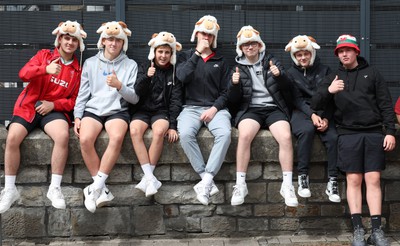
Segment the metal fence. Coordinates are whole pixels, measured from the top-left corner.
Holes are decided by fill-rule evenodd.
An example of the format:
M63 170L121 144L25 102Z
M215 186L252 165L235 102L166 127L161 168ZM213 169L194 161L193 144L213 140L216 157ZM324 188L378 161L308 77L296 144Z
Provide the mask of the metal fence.
M210 0L203 1L185 0L176 1L164 0L109 0L99 1L83 0L53 1L39 0L32 1L10 0L0 2L0 24L1 28L0 43L0 123L5 125L11 117L13 106L16 98L26 84L18 78L18 71L40 48L53 48L54 38L51 33L61 20L76 20L83 25L89 37L85 40L86 48L83 60L97 53L96 45L99 35L95 32L102 23L114 20L124 20L133 33L129 41L128 55L139 63L146 60L149 50L147 44L152 34L165 30L173 33L182 44L184 49L194 47L190 40L195 22L203 15L210 14L216 16L221 27L218 37L218 46L229 63L233 65L235 54L236 34L243 25L251 25L258 30L268 49L272 53L287 67L292 64L288 54L284 52L284 47L291 38L299 34L306 34L315 37L321 48L318 53L324 63L334 68L338 65L337 58L333 55L336 39L340 34L348 33L358 37L363 56L383 74L390 88L394 102L400 94L400 37L400 0L338 0L334 1L322 0Z

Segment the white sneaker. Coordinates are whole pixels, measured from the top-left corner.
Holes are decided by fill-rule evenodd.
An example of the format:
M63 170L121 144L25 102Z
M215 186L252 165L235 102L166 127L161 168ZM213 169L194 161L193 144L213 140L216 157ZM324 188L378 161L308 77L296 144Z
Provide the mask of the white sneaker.
M11 206L14 202L20 198L20 195L17 189L15 188L9 188L7 189L3 189L0 194L0 214L6 212Z
M219 190L217 186L215 185L214 181L212 181L211 192L210 191L210 196L212 196L219 192Z
M237 185L233 186L234 189L232 194L231 203L232 206L240 205L244 203L244 198L247 196L248 192L247 185L245 184L235 184Z
M85 199L84 204L88 211L89 211L92 213L94 213L96 209L96 202L100 195L101 191L101 189L96 189L96 190L91 187L91 185L90 185L85 188L84 189L84 193Z
M193 187L193 188L197 195L197 199L204 205L208 205L209 203L210 194L211 190L211 186L206 186L201 180L200 182Z
M328 196L330 201L333 202L337 203L341 202L341 199L339 193L339 188L337 178L333 177L331 178L330 178L327 184L327 187L325 192Z
M146 176L143 176L141 180L135 187L135 188L140 190L144 193L146 193L146 187L147 189L146 182Z
M47 198L52 202L52 206L58 209L65 209L66 207L66 205L64 197L61 190L61 187L52 187L50 186L47 193Z
M162 184L155 176L154 178L148 179L146 179L146 188L145 193L146 197L152 196L153 195L157 193L159 188L160 188Z
M280 193L285 200L285 204L288 206L292 207L296 207L298 206L298 202L297 198L295 194L293 185L285 185L282 183L280 191Z
M99 197L96 201L96 207L102 207L106 205L114 199L114 197L112 193L110 191L107 186L104 186L101 190L100 196Z
M298 194L300 197L307 198L311 197L311 193L309 183L309 177L307 174L303 174L298 176Z

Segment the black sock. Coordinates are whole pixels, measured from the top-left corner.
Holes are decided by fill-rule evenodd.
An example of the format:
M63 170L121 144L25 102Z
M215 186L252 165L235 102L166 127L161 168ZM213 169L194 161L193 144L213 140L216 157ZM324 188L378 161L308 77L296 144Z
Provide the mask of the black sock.
M354 228L361 228L363 227L362 222L362 218L361 214L352 214L351 217L352 223Z
M379 229L381 228L381 215L374 215L370 217L372 218L371 219L372 231L376 231L374 230Z

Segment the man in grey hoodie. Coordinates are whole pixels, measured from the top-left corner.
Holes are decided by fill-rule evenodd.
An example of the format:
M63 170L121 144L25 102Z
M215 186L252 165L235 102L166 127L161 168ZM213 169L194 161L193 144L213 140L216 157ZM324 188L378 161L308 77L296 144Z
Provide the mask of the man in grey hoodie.
M94 182L84 189L85 202L85 206L90 212L94 213L97 207L103 206L114 198L105 185L106 180L116 162L120 152L123 140L126 134L130 118L128 111L128 103L136 104L139 98L135 92L134 87L138 69L137 64L134 60L127 58L126 51L128 46L128 42L127 38L131 33L124 22L113 22L104 23L96 32L101 33L99 41L97 45L100 50L97 55L87 59L84 64L81 79L80 89L76 101L74 112L75 123L74 130L76 135L80 140L81 152L85 163L94 181ZM96 139L104 127L109 137L109 143L101 159L100 159L96 151L95 146Z
M237 178L232 195L231 205L239 205L243 203L248 191L245 180L251 152L251 144L256 135L261 128L268 128L279 145L279 159L283 174L283 182L281 186L280 193L283 197L287 206L298 207L298 201L292 183L293 157L293 151L291 134L289 121L290 114L284 98L284 92L289 90L289 81L285 74L284 69L280 62L271 55L265 52L265 45L259 36L259 32L251 26L243 26L237 36L237 47L236 51L238 55L236 58L237 65L234 67L228 91L228 100L233 109L237 109L236 116L234 122L239 131L238 143L236 156L237 166Z

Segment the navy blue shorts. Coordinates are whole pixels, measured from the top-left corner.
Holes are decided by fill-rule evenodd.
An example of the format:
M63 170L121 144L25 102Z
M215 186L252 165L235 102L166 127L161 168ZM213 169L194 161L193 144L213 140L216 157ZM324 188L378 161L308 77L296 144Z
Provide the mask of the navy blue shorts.
M385 152L383 147L384 135L379 133L357 133L355 134L351 134L339 135L338 140L338 161L337 165L340 170L344 172L360 173L364 173L374 171L381 171L385 169Z
M277 107L255 107L253 108L248 108L246 112L242 115L239 121L239 122L245 119L252 119L258 122L260 125L262 129L266 129L271 125L276 122L282 120L289 122L289 121L286 115Z
M27 129L28 133L32 132L34 129L38 127L44 131L44 128L46 124L54 120L60 119L65 121L68 122L68 121L64 113L52 111L53 112L51 112L44 116L37 113L36 113L35 117L31 123L27 122L26 120L21 117L17 116L13 116L10 123L7 127L11 125L11 123L18 123L22 125Z
M150 126L156 121L160 119L165 119L163 120L169 121L168 115L166 111L164 110L161 110L153 112L147 111L138 111L133 114L131 118L131 121L136 120L140 120L144 122L148 125Z

